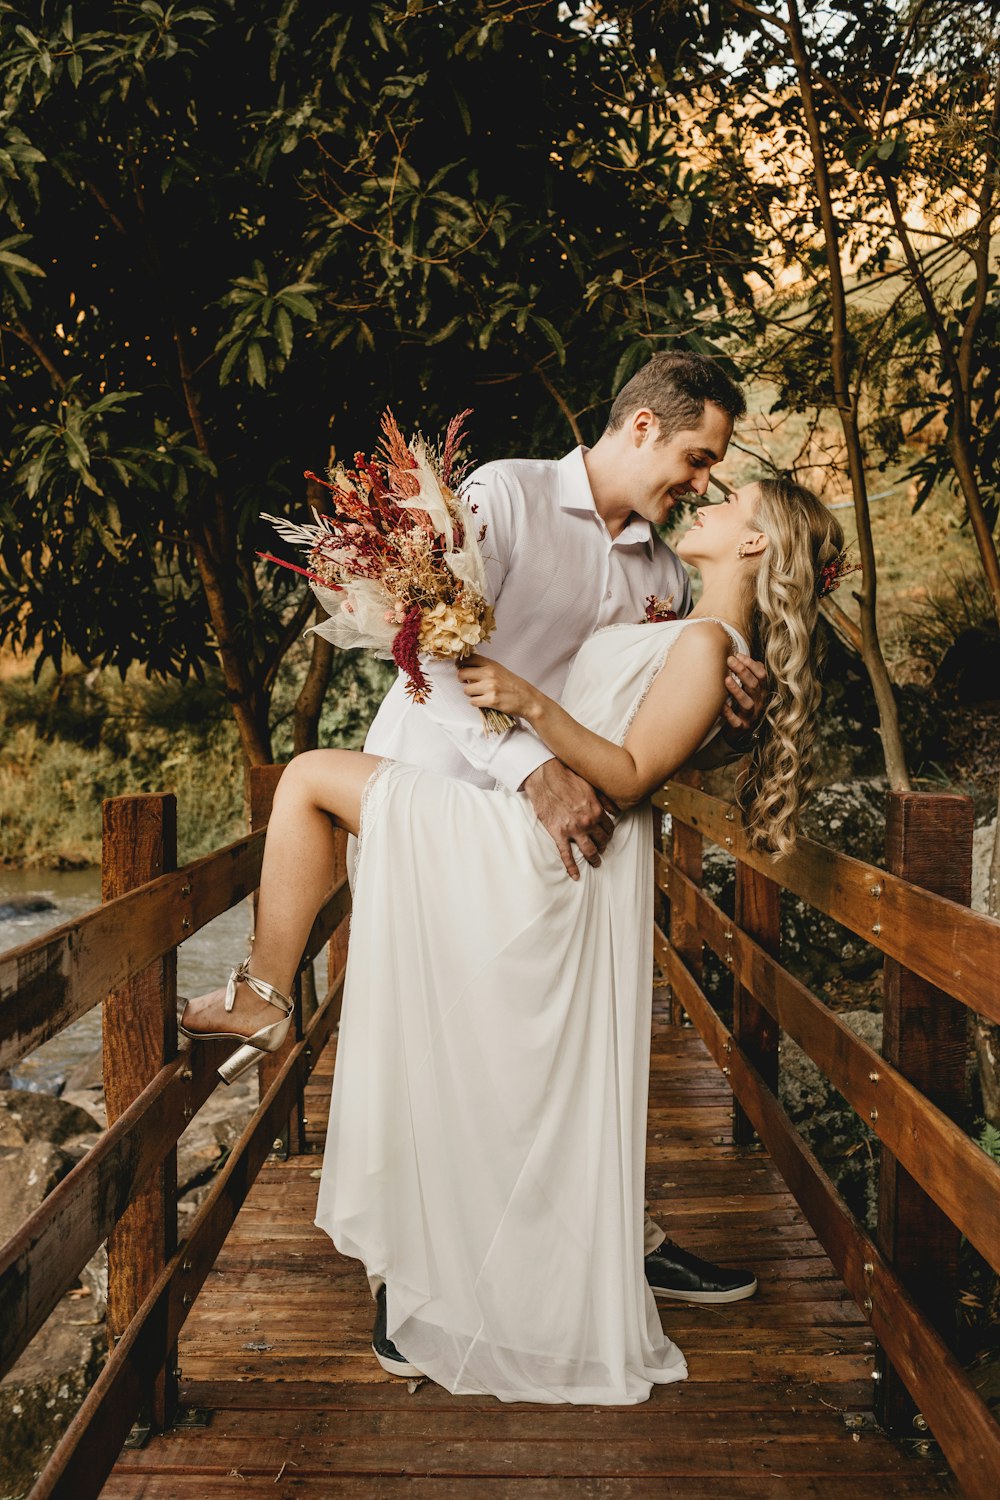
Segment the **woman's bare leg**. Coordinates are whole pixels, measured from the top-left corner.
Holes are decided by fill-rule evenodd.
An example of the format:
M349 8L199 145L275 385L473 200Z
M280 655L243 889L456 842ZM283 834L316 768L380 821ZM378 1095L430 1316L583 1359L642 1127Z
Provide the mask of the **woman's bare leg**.
M363 791L380 758L345 750L319 750L298 755L284 771L277 787L266 836L250 973L288 994L311 926L332 882L335 829L339 826L357 834ZM224 988L189 1002L182 1022L190 1031L229 1031L246 1034L276 1019L274 1009L240 984L232 1012L224 1009Z

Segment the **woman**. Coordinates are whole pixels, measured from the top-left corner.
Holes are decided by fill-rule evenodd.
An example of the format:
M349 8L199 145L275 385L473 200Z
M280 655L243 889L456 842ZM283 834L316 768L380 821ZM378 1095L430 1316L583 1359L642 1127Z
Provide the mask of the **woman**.
M239 1033L247 1040L221 1071L230 1078L285 1036L289 989L311 921L329 885L335 826L360 833L351 947L317 1223L384 1288L385 1335L414 1367L456 1393L490 1393L507 1400L626 1404L646 1399L653 1384L685 1378L684 1356L664 1335L642 1271L642 1219L652 966L652 825L645 799L718 730L726 656L753 643L775 688L743 792L744 820L754 845L782 852L792 843L818 696L810 649L820 590L840 568L841 528L814 495L787 482L767 480L700 509L676 551L702 572L704 591L695 612L683 621L611 626L596 633L577 656L559 705L498 664L477 657L458 669L472 703L521 715L563 762L618 803L622 815L599 869L579 860L581 880L572 882L526 799L355 752L319 751L297 757L279 782L264 855L253 962L234 972L227 989L189 1004L182 1027L188 1035Z

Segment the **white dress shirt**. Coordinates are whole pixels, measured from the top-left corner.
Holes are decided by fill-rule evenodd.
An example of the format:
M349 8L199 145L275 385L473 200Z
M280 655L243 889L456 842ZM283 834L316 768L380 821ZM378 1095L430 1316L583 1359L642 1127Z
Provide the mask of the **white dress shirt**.
M686 615L691 607L690 582L678 558L645 520L634 516L613 539L595 507L584 461L584 448L577 448L560 460L503 460L482 465L468 479L468 497L488 531L482 545L497 629L481 651L558 700L572 660L585 640L601 626L642 620L648 595L670 598L678 615ZM436 770L488 788L499 784L516 791L530 773L553 755L527 726L500 735L485 735L479 710L463 695L454 663L427 658L422 665L433 688L425 704L415 704L405 695L405 678L400 674L378 710L364 745L367 752Z

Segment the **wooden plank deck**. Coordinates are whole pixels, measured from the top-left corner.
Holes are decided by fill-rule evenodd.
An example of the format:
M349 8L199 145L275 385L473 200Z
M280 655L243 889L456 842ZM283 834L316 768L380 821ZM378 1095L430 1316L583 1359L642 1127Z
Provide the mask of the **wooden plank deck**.
M319 1160L315 1153L265 1165L186 1324L180 1347L182 1401L210 1412L208 1427L177 1429L122 1454L102 1493L103 1500L214 1500L218 1497L407 1500L560 1500L566 1496L613 1500L865 1500L961 1494L938 1453L918 1457L864 1426L871 1409L872 1336L766 1155L731 1147L729 1090L694 1031L658 1026L654 1032L647 1180L651 1209L682 1244L716 1260L753 1265L761 1288L751 1301L716 1309L661 1303L664 1326L688 1356L689 1380L655 1389L641 1407L612 1408L505 1405L489 1398L455 1398L427 1382L414 1391L380 1371L369 1348L373 1304L359 1263L340 1258L313 1222ZM318 1153L325 1135L333 1057L332 1046L319 1061L307 1095L310 1142Z

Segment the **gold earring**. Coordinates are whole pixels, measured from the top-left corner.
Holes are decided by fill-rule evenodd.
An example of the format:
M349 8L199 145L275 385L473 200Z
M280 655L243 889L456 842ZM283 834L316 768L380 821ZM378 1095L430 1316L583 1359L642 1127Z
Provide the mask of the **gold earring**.
M746 542L741 542L738 547L738 557L742 559L746 557Z

